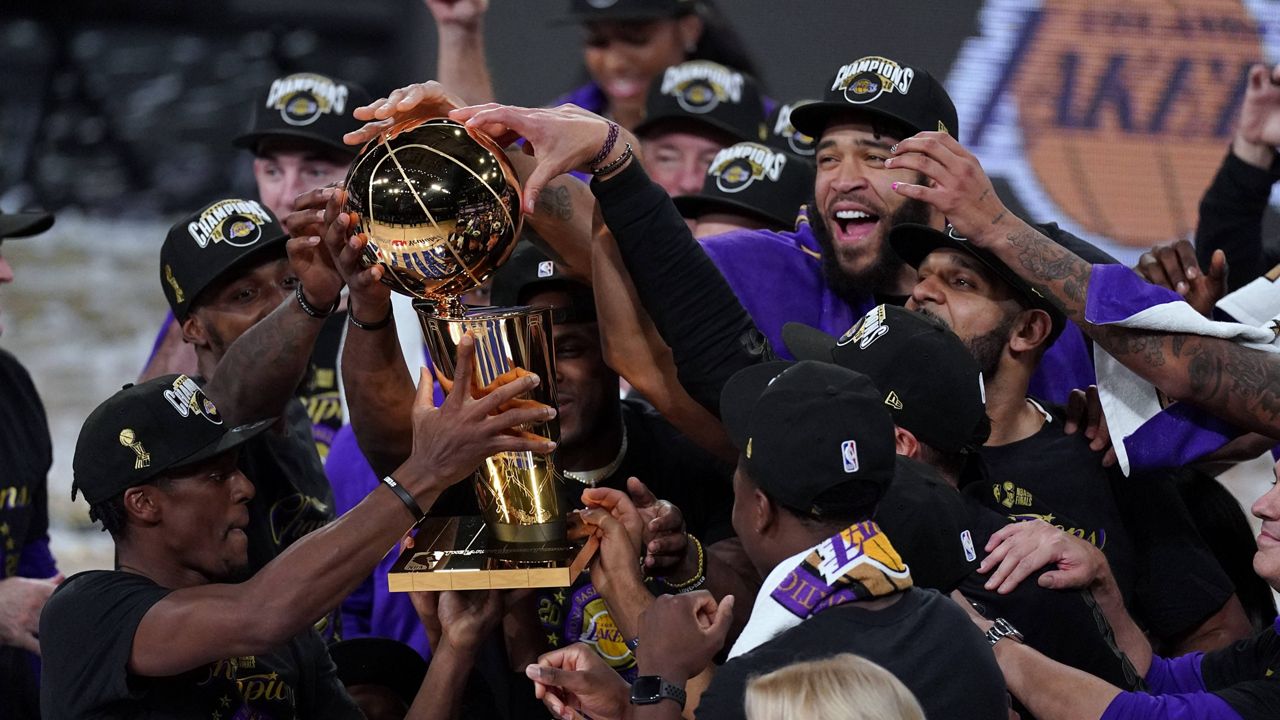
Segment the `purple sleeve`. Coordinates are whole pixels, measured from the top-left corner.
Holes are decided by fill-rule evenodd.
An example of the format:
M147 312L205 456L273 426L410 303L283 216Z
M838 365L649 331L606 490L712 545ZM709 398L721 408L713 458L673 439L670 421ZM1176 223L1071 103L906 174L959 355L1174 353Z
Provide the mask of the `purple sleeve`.
M43 579L52 577L58 574L56 564L49 547L49 539L47 534L37 540L31 541L23 547L20 557L16 575L21 577Z
M1132 692L1121 692L1108 706L1099 720L1243 720L1241 716L1221 698L1208 692L1163 695L1159 696Z
M1151 665L1144 679L1150 692L1154 694L1204 692L1206 688L1201 673L1201 661L1203 653L1196 652L1174 658L1164 658L1153 654Z

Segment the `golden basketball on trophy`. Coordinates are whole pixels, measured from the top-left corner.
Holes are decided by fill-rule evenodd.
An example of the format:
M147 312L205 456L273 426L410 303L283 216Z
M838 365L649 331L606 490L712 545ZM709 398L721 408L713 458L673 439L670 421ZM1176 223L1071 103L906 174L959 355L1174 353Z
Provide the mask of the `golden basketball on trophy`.
M516 367L538 374L542 382L526 397L556 407L555 374L550 309L466 307L459 297L479 286L509 256L519 237L522 223L519 181L504 151L485 134L448 119L440 118L397 125L366 145L355 160L346 179L347 209L358 217L354 230L367 236L362 262L384 267L383 282L402 294L413 296L435 375L446 386L454 377L458 342L470 331L475 341L474 378L480 392L512 377ZM454 588L555 586L569 584L587 558L575 563L582 550L568 542L556 486L563 482L556 470L554 453L508 452L489 457L475 478L480 518L429 518L390 574L391 590L433 590ZM558 422L554 419L523 429L558 441Z

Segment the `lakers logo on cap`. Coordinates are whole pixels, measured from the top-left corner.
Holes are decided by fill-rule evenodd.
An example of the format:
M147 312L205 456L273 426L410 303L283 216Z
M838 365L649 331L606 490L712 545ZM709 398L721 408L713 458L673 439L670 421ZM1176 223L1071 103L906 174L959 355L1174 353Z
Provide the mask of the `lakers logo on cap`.
M705 114L711 112L722 102L740 102L744 80L743 75L716 63L705 61L693 61L666 68L660 88L661 94L673 96L681 108L692 114Z
M149 467L151 460L150 454L144 449L141 442L137 440L136 435L134 430L130 428L124 428L119 433L118 440L121 445L130 449L135 453L135 457L134 470L140 470Z
M163 394L165 398L181 417L185 418L194 413L216 425L221 425L223 421L216 407L195 381L185 375L181 375L174 380L170 389L166 389Z
M756 180L766 179L777 182L786 163L786 156L766 146L756 143L740 143L720 151L716 156L707 173L716 178L716 187L721 191L727 193L736 193L746 188Z
M842 90L846 101L855 104L863 104L875 101L886 93L908 94L914 76L914 69L902 66L894 60L878 56L869 56L854 61L844 66L838 71L831 90Z
M197 219L188 224L188 232L199 247L205 248L212 244L225 243L237 247L247 247L253 245L261 239L263 226L270 224L274 221L267 209L256 200L229 199L215 203L204 210Z
M307 73L300 73L277 79L271 84L266 103L267 108L278 110L284 123L295 126L304 126L312 124L323 114L343 115L349 91L346 86L322 75Z
M791 113L794 105L782 105L779 109L772 131L775 136L785 138L787 145L792 152L805 157L812 157L815 153L815 139L796 130L791 121Z

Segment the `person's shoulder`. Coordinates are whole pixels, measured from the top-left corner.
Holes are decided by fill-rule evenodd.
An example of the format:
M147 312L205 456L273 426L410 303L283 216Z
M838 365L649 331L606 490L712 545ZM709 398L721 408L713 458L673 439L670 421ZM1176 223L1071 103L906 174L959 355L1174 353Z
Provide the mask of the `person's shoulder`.
M112 570L92 570L78 573L63 581L55 590L46 607L80 603L87 598L99 603L105 599L117 594L125 594L135 592L151 592L161 596L170 592L148 578L134 573Z
M94 570L76 574L61 583L48 600L41 615L41 637L60 638L69 641L88 632L101 636L109 635L129 622L135 623L153 605L165 597L170 591L147 578L133 573L109 570Z
M763 229L739 229L698 239L704 248L717 250L724 249L737 249L748 248L771 252L805 255L797 245L797 233L793 231L778 231Z

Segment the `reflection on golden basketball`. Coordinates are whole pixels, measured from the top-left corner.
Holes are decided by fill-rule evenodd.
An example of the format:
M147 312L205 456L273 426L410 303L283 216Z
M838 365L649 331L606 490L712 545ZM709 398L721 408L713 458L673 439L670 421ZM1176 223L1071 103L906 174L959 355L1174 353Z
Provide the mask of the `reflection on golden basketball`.
M405 295L448 302L480 285L510 254L521 231L520 186L507 156L488 136L448 119L438 118L399 125L366 145L353 163L346 180L348 194L346 209L358 215L357 230L369 238L361 260L367 265L380 264L384 269L383 282Z
M1192 3L1173 3L1162 0L1131 0L1121 3L1092 0L1044 0L1042 22L1020 63L1013 89L1029 163L1051 199L1079 225L1092 232L1131 246L1147 247L1194 233L1198 203L1228 148L1249 65L1264 58L1257 25L1240 0L1198 0Z

